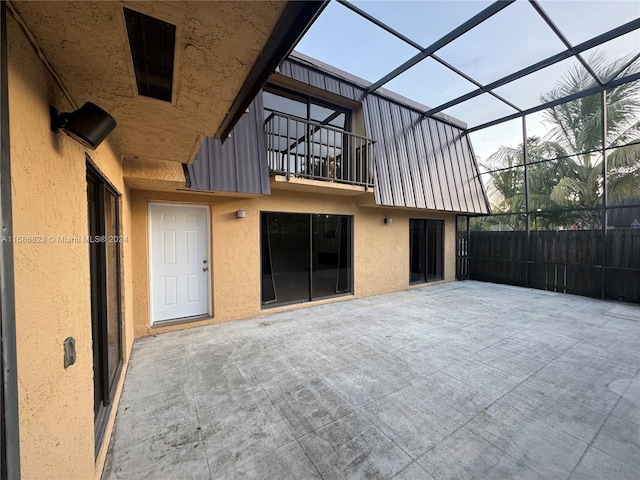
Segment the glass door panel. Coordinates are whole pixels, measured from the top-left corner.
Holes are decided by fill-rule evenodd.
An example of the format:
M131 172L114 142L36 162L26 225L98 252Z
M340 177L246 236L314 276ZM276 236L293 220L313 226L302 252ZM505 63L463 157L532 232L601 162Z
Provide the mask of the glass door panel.
M266 238L267 242L262 244L263 270L266 263L270 262L273 294L269 299L269 289L265 290L264 285L270 281L263 276L263 301L272 304L284 304L311 300L309 280L310 264L310 219L309 215L281 213L262 213L262 220L266 227Z
M273 212L263 212L261 216L261 234L262 304L269 306L303 302L352 292L352 221L350 216L315 214L300 214Z
M118 223L117 198L110 191L105 191L105 234L106 278L107 336L106 340L107 348L108 379L110 390L114 389L121 358L120 331L120 283L119 279L120 249Z
M440 220L410 219L410 284L422 283L444 279L443 261L444 257L444 241L443 237L444 227L444 222Z
M313 215L312 219L313 225L313 235L312 239L313 251L312 286L312 298L317 299L351 291L351 257L350 218L345 216L327 215Z
M427 281L432 281L444 279L443 270L443 221L439 220L427 220Z
M425 230L425 221L410 219L410 283L422 283L426 282L426 255L423 247L426 243Z

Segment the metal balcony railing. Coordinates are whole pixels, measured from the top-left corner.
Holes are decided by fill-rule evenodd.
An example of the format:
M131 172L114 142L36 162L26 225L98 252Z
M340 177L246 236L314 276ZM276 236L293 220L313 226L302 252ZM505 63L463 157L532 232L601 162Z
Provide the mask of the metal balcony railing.
M374 186L373 177L373 156L374 140L327 125L305 120L292 116L273 112L265 119L265 129L268 160L271 173L295 177L365 186L370 187Z

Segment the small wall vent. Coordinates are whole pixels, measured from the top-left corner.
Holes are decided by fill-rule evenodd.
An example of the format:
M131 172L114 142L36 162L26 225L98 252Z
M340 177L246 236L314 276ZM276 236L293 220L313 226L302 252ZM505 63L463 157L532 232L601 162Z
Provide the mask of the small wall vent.
M144 14L123 7L125 21L133 64L136 78L137 88L140 95L171 102L172 96L175 44L176 38L176 26Z

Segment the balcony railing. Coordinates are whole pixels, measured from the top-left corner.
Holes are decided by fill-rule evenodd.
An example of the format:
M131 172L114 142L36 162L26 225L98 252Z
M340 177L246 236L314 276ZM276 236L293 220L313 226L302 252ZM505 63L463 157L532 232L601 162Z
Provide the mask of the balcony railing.
M318 123L279 113L271 113L265 121L266 142L270 171L274 174L325 181L344 183L369 187L373 186L373 156L374 140L327 125Z

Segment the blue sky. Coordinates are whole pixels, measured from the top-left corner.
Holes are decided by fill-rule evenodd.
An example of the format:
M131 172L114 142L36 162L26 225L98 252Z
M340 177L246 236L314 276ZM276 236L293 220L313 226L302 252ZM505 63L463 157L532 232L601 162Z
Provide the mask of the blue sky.
M487 21L438 51L437 55L483 84L488 83L566 49L526 0L518 0ZM389 34L336 2L331 2L295 49L372 82L377 80L416 54L417 50ZM443 0L411 1L368 0L351 2L423 46L427 46L492 3L484 0L470 1ZM561 1L555 0L539 0L540 4L574 46L640 16L640 0ZM384 86L389 89L432 107L476 89L475 85L428 58ZM504 86L495 91L522 109L537 105L540 94L553 88L575 62L570 59L519 80L517 84ZM485 94L445 111L473 126L515 112L511 107ZM503 145L514 146L521 142L521 120L471 134L474 148L481 161ZM637 30L597 48L609 60L640 52L640 31ZM542 114L536 114L527 119L528 135L544 135L549 127L542 122ZM588 51L583 55L588 58L592 52Z

